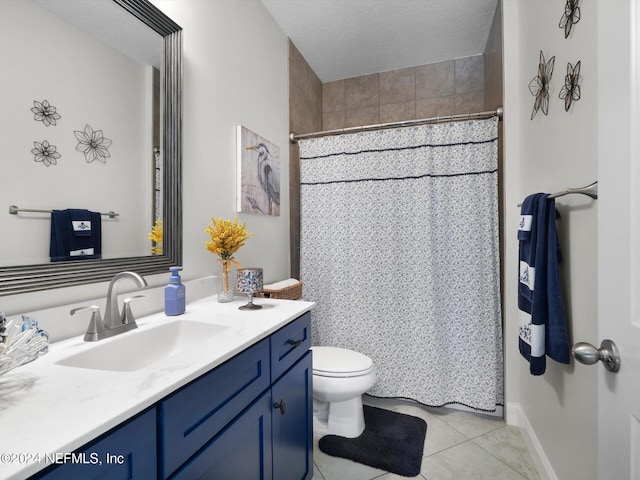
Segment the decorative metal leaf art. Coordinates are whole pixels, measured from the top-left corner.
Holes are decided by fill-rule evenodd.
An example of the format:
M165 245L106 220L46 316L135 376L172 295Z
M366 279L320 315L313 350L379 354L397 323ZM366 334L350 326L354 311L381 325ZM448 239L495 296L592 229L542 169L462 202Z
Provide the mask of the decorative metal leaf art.
M566 0L565 9L564 13L559 23L559 28L564 29L565 35L565 39L568 38L573 26L580 21L580 13L579 0Z
M545 62L544 54L541 50L538 68L538 75L532 79L528 86L532 95L536 97L535 100L531 117L532 120L540 109L546 115L548 115L549 97L549 84L551 80L553 72L555 60L555 56L551 57L549 61Z
M113 141L104 137L102 130L94 130L87 123L83 131L73 131L78 141L76 148L76 150L83 152L87 163L90 163L96 160L106 164L106 159L110 157L109 149Z
M581 95L579 82L580 80L580 75L581 61L578 61L574 66L570 63L567 64L567 73L565 76L565 83L559 94L559 99L564 99L565 107L565 111L568 111L573 101L579 100Z
M46 99L41 102L37 101L34 101L34 107L30 109L34 115L34 120L42 122L45 126L56 125L56 121L60 119L61 115L56 111L56 107L51 105Z
M46 166L55 165L57 164L57 160L62 156L57 152L57 147L51 144L46 139L41 142L34 141L34 148L30 151L34 156L34 162L40 162Z

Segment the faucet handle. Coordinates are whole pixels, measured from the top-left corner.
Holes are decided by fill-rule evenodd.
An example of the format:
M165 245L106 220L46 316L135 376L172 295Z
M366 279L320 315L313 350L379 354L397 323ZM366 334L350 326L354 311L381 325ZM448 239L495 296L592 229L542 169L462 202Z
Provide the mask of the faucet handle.
M71 310L70 311L70 315L74 315L77 313L90 310L94 312L99 312L99 306L95 305L90 305L92 306L84 306L75 308Z
M99 338L99 334L106 330L101 318L99 306L95 305L87 306L74 308L70 312L71 315L75 315L77 313L85 311L92 311L92 314L87 331L84 337L84 341L97 341Z
M123 304L122 323L127 324L131 323L135 324L135 320L130 306L130 302L137 299L144 298L146 295L134 295L136 296L129 297L124 299Z

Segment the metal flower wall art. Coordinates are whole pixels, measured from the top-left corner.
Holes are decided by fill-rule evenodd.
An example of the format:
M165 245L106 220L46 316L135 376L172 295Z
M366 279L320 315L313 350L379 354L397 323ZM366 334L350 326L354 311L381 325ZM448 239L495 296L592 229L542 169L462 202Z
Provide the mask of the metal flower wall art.
M559 98L564 100L565 107L565 111L568 111L573 101L578 101L581 95L579 82L580 80L580 75L581 61L578 61L574 66L570 63L567 64L567 72L565 76L565 83L559 94Z
M37 101L34 101L34 107L31 108L31 110L34 114L34 120L42 122L45 126L56 125L56 121L60 119L61 115L56 111L56 107L51 105L46 99L41 102Z
M559 23L559 28L564 29L565 39L567 38L571 32L573 26L579 22L580 18L580 13L579 0L566 0L565 9L564 14L563 14Z
M104 137L102 130L93 130L91 126L87 124L84 129L84 131L73 131L78 141L76 148L76 150L83 152L87 163L90 163L96 160L106 164L106 159L110 157L110 154L108 149L112 143L112 140Z
M46 139L41 142L34 141L34 148L30 151L34 156L34 161L43 163L45 166L56 165L58 160L61 156L57 151L57 147L55 145L51 145Z
M540 109L546 115L548 115L549 97L549 84L551 80L553 72L555 60L555 56L551 57L548 61L545 62L544 52L540 51L540 56L537 76L532 79L528 86L531 93L535 98L535 99L531 117L532 120Z

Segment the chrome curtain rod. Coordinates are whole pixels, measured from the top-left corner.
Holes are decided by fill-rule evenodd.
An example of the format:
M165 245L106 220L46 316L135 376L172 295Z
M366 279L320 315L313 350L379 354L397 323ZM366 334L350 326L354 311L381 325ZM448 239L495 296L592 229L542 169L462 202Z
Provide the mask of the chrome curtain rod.
M12 204L9 208L9 213L13 215L17 215L19 211L20 212L41 213L52 213L52 210L34 209L29 209L19 208ZM120 214L112 211L110 211L105 213L101 212L100 215L104 216L108 216L110 218L116 218Z
M413 120L352 127L302 134L290 133L289 137L290 143L296 143L301 139L315 138L332 135L336 135L369 131L400 127L404 127L427 124L447 123L450 122L490 118L497 116L501 120L503 116L503 107L499 106L494 110L475 113L444 116Z
M596 181L586 186L574 188L568 188L562 191L550 194L546 197L550 199L559 197L570 194L582 194L590 197L593 199L598 199L598 182ZM521 207L523 203L520 203L516 206Z

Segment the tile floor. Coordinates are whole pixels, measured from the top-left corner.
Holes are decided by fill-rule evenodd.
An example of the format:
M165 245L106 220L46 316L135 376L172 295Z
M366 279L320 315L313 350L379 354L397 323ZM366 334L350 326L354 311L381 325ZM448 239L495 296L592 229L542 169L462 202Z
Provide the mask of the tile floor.
M427 432L420 476L412 477L419 480L540 480L518 428L507 426L501 418L443 408L427 408L413 402L389 399L378 399L364 396L364 403L370 405L420 417L427 422ZM320 451L318 447L319 437L314 437L314 480L398 480L407 478L344 459L329 456Z

